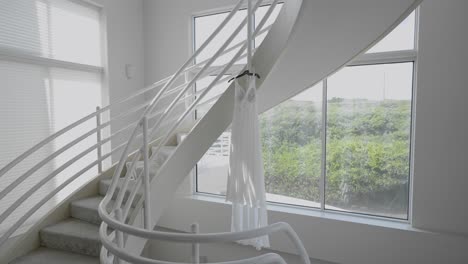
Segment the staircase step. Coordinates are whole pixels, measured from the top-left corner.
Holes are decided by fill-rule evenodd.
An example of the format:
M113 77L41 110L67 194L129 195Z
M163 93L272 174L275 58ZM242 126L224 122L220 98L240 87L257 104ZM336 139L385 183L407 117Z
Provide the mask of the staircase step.
M88 222L93 224L100 225L102 221L99 215L98 208L100 203L104 198L104 196L95 196L75 201L71 203L71 217ZM110 201L108 206L110 209L114 205L114 201ZM122 206L125 206L124 202Z
M182 141L186 138L187 134L188 133L177 133L177 143L178 145L182 143Z
M40 248L9 263L12 264L72 264L99 264L99 258L78 254L57 250L45 248Z
M101 180L99 184L99 194L103 196L105 196L111 184L112 180L113 179L104 179L106 180ZM130 193L133 188L135 181L130 179L127 190L124 196L123 203L126 203L129 197ZM118 195L121 186L123 185L124 179L120 179L116 190L114 194L112 199L116 199ZM138 190L138 191L132 203L132 207L135 207L142 194L141 190Z
M177 146L165 146L161 148L160 148L157 156L150 165L149 167L151 175L152 174L154 174L164 163L171 154L175 151L176 147ZM144 164L143 161L138 161L136 167L136 169L134 175L135 179L142 172ZM152 147L151 150L152 156L156 151L156 147ZM129 169L131 165L131 161L126 164L127 169Z
M175 150L178 147L174 146L163 146L159 151L159 153L155 160L155 167L160 167L166 160ZM152 155L155 153L156 147L152 147L151 150Z
M173 153L176 148L175 146L165 146L160 149L160 156L156 158L153 166L150 166L150 172L153 172L159 168L169 156ZM105 196L113 179L106 179L100 181L99 186L99 195ZM141 196L141 191L139 191L132 205L135 206L137 201ZM129 186L130 191L131 190L136 181L130 179ZM137 168L137 172L139 167L143 167L143 161L138 161L136 168ZM128 197L131 192L127 191L124 197L124 202L126 202ZM121 178L118 186L116 190L120 190L119 186L122 186L124 180ZM116 200L118 191L116 191L112 198ZM127 167L129 167L131 163L127 163ZM134 174L135 177L139 175L137 173L137 175ZM151 151L153 152L154 146Z
M76 219L71 218L66 220L45 228L40 231L41 245L52 249L56 249L92 256L98 256L100 251L101 245L99 234L99 226Z
M102 196L95 196L75 201L71 203L71 216L74 218L98 225L102 222L98 212L98 207L100 203L104 197Z

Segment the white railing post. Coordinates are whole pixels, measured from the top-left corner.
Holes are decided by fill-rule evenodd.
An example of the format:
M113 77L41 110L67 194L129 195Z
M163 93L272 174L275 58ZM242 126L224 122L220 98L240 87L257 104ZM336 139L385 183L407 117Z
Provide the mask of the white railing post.
M148 127L148 119L145 115L142 120L143 138L143 145L141 150L143 155L144 161L143 175L144 195L144 202L145 200L144 207L144 227L149 230L153 229L152 228L151 217L151 197L150 182L149 159L149 140L148 138L149 134Z
M199 264L200 262L200 247L199 243L192 243L192 258L191 260L193 264ZM191 226L191 232L195 234L198 234L199 232L199 224L197 223L193 223Z
M116 229L116 239L117 245L120 249L124 249L124 237L123 232ZM120 208L118 208L115 210L115 214L116 220L122 223L124 222L123 218L122 209ZM114 255L114 263L118 264L122 264L123 262L118 257Z
M253 46L252 35L254 24L253 26L253 21L252 4L252 0L246 0L248 1L247 28L248 33L247 38L247 70L251 70L252 62L252 52Z
M98 105L96 108L96 127L97 143L98 145L97 150L98 168L98 172L100 175L103 171L103 161L101 160L102 156L102 146L100 145L102 140L102 135L101 131L102 131L100 127L102 122L101 119L101 115L100 111L101 109Z
M189 92L189 96L190 95L185 101L185 109L186 109L195 101L197 92L196 89L196 85L193 85L193 86ZM193 114L193 118L188 121L188 130L193 125L198 117L196 111L194 111ZM189 83L193 77L193 73L190 71L186 71L184 76L185 78L185 83Z

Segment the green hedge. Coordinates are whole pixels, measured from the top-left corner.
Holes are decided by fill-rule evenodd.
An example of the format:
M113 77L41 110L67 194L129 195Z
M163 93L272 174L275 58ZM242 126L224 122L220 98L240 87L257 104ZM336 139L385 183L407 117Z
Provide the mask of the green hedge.
M335 98L328 101L327 138L327 180L326 196L328 204L345 207L356 207L365 210L383 210L398 213L406 212L409 168L409 144L411 108L410 101L387 100L382 102L363 100L347 100ZM264 114L260 117L262 136L263 155L265 166L265 176L267 191L272 193L285 195L308 200L319 201L319 181L321 173L321 160L322 152L321 129L322 123L321 106L310 102L287 101Z

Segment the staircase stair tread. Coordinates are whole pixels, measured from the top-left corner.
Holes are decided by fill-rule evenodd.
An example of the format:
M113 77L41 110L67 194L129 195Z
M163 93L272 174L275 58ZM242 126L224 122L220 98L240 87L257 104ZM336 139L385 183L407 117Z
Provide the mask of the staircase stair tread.
M178 146L164 146L162 147L161 147L159 151L168 154L166 153L170 153L174 151L177 147ZM155 149L155 147L151 147L153 148L151 150Z
M70 207L71 217L88 222L94 224L100 224L102 221L99 215L98 211L98 207L100 203L104 197L102 196L95 196L83 199L72 202Z
M99 186L99 193L100 195L105 196L111 184L112 180L113 179L104 179L100 181ZM124 196L123 203L125 203L126 202L135 183L135 180L129 180L128 187L126 192ZM120 188L123 184L124 180L122 177L119 181L117 188L114 194L112 199L114 200L116 199L119 192ZM142 194L142 190L138 190L134 200L132 204L132 207L136 206L136 204L141 196Z
M101 201L103 200L104 196L93 196L91 197L86 198L78 200L77 200L71 203L71 206L75 206L78 207L92 210L97 209Z
M34 251L11 262L11 264L69 264L99 264L99 258L79 254L58 250L41 247Z
M70 251L76 253L94 256L98 256L101 245L99 234L99 226L87 222L72 218L71 218L45 228L40 231L41 245L50 248Z
M99 205L104 198L104 196L94 196L78 200L71 203L71 216L74 218L95 224L100 225L102 221L99 215L98 209ZM111 208L114 204L115 200L110 200L108 207ZM123 202L121 206L126 206Z
M154 173L167 159L175 150L177 146L164 146L159 149L159 155L151 162L149 167L150 169L150 173ZM143 169L144 163L142 160L138 160L135 167L139 172ZM127 169L131 166L132 162L128 161L130 162L126 162L126 165ZM156 147L152 147L151 149L151 153L154 153ZM137 176L136 174L135 177Z

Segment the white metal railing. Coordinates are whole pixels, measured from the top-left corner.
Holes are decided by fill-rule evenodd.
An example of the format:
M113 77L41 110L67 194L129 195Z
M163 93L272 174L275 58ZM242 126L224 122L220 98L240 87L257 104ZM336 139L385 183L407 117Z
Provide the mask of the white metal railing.
M147 107L139 124L134 130L122 155L107 193L99 207L99 212L103 222L100 228L100 234L103 245L100 257L102 263L119 263L123 261L134 263L172 263L163 261L154 260L132 254L125 250L125 236L137 237L146 240L163 240L186 243L191 243L193 247L193 264L198 262L198 243L207 243L230 242L258 237L281 231L285 232L297 249L300 256L305 264L310 263L307 253L299 238L292 228L287 223L278 223L259 229L235 233L231 232L211 234L185 234L154 231L151 216L152 201L150 185L151 180L158 175L150 173L149 166L157 157L161 148L167 143L170 137L185 118L204 98L213 87L226 73L247 49L247 69L251 69L251 64L253 49L253 38L258 35L275 8L279 0L274 0L256 29L253 29L253 14L261 4L262 0L257 1L252 7L252 1L248 0L248 15L215 53L192 78L180 87L179 92L172 101L159 116L158 121L152 126L148 126L147 117L151 116L153 112L161 98L174 83L174 79L178 77L193 60L200 54L225 26L238 11L245 1L241 0L221 24L193 55L171 78L158 93ZM230 61L219 68L215 78L204 90L198 92L193 102L180 114L172 114L175 105L184 101L185 96L191 87L202 75L223 53L233 40L246 25L248 29L247 41L243 43ZM161 141L157 142L150 155L148 145L154 134L171 114L177 116L176 120L164 134ZM126 175L122 179L121 174L129 154L128 146L135 142L136 134L140 132L144 134L140 149L133 156ZM282 258L274 254L268 254L251 259L247 259L224 263L285 263ZM133 181L132 187L129 188L131 177L135 171L137 162L143 157L144 168ZM133 221L141 209L143 213L144 229L133 225ZM130 211L135 202L137 194L140 194L132 213ZM114 232L108 233L108 227L114 228ZM216 98L207 100L203 104L218 99ZM115 201L110 205L111 200L116 197ZM198 231L195 226L193 231ZM127 194L127 200L123 202Z
M6 228L4 233L0 234L0 246L39 209L56 195L60 191L89 170L97 166L100 174L103 170L103 162L112 156L120 154L127 143L113 147L108 153L103 153L102 146L117 137L124 135L139 123L138 119L133 118L128 124L104 138L103 131L118 122L137 114L148 107L149 101L137 105L120 113L104 123L102 116L121 106L140 98L167 83L172 76L157 82L114 104L103 107L96 107L96 111L67 126L39 142L0 169L0 181L9 172L28 158L56 140L62 138L66 133L74 132L77 127L91 120L96 119L96 127L80 135L37 163L0 190L0 200L6 196L46 165L73 147L79 144L92 135L96 134L96 144L76 154L66 162L36 183L26 189L23 194L13 201L4 211L0 212L0 224L4 223L23 203L28 202L32 207L10 226ZM84 167L79 171L71 176L62 184L56 187L42 199L38 201L29 201L28 199L43 186L50 182L72 165L85 156L96 150L97 154L96 160ZM183 74L195 74L208 61L205 60L182 71ZM199 87L198 92L185 95L175 106L182 105L185 101L193 98L201 94L205 87ZM175 94L187 85L187 82L166 92L162 98ZM225 50L221 56L229 53L243 45L246 41L242 41ZM216 72L219 67L210 67L210 70L200 76L200 80ZM164 111L156 111L148 117L149 121L156 119ZM162 123L160 127L164 130L175 120L169 119ZM230 76L217 81L215 85L226 82ZM246 58L246 54L242 54L236 61ZM259 34L267 32L270 27L266 27ZM153 138L152 141L157 142L163 138ZM141 138L142 132L135 136ZM204 103L197 105L197 107L203 105ZM161 104L162 109L166 106Z
M198 253L197 244L224 241L234 241L256 237L280 231L286 232L298 249L305 263L309 263L307 254L299 239L290 226L284 223L278 223L261 229L238 233L200 234L188 234L188 236L152 231L151 215L150 182L155 175L150 173L149 166L157 157L160 151L188 115L198 108L216 100L220 97L205 98L213 87L228 80L240 71L234 64L246 57L249 70L255 49L253 47L253 38L267 32L272 26L264 26L279 1L273 1L255 30L251 18L263 1L259 0L252 6L251 0L247 0L248 14L232 34L215 53L215 55L197 64L190 66L194 60L228 24L246 1L240 0L226 18L182 67L177 70L175 74L157 82L114 104L103 107L96 107L96 111L87 115L44 139L0 169L0 180L16 167L49 144L71 132L76 132L77 127L87 122L95 120L96 127L78 136L21 174L0 191L0 199L4 198L43 167L90 136L96 135L96 144L76 154L55 170L30 186L0 213L0 226L26 202L32 207L22 214L0 236L0 246L37 211L56 196L60 191L69 186L82 175L96 166L100 174L105 170L103 162L115 155L120 155L120 159L116 167L110 188L99 208L99 212L104 221L101 227L101 237L103 241L103 248L101 252L101 260L105 263L122 260L134 263L171 263L147 259L124 252L126 236L131 235L147 239L162 239L194 244L194 254ZM33 194L60 175L68 168L96 150L96 159L76 172L38 200L29 200ZM271 253L245 260L226 262L230 264L245 263L286 263L279 255ZM134 130L126 143L115 146L105 153L102 146L131 131ZM117 108L136 101L138 99L143 102L121 112L107 120L102 117L111 115ZM207 87L198 87L195 93L191 89L196 82L210 76L217 76ZM145 230L133 226L133 222L143 207ZM249 39L233 44L233 40L247 24ZM216 60L234 51L236 52L229 62L219 66L212 66ZM122 121L126 122L125 126L107 136L103 131ZM136 164L143 157L144 168L130 184L131 176L136 170ZM121 179L123 168L129 158L131 162L127 172ZM157 91L156 96L148 101L144 100L146 94ZM111 226L116 231L106 234L107 226ZM116 198L112 207L108 207L112 197ZM150 143L155 145L150 154L149 147ZM124 205L125 194L129 194Z

